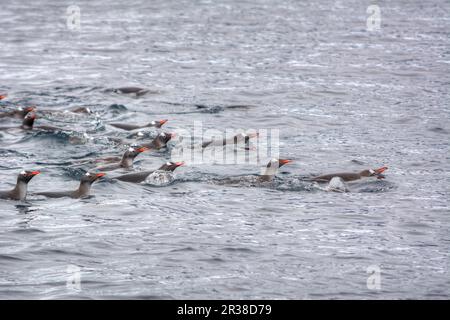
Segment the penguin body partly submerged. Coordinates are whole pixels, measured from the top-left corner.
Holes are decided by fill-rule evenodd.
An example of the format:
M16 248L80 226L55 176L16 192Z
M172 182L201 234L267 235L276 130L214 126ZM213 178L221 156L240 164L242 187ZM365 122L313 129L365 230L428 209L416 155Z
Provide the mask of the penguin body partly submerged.
M142 129L152 127L159 128L167 122L168 120L164 119L166 120L154 121L153 121L144 125L140 125L123 123L110 123L111 126L121 129L125 130L130 131L138 129Z
M4 199L17 200L23 201L26 200L28 183L32 178L41 173L38 171L23 171L18 175L16 185L12 190L6 191L0 191L0 199Z
M377 169L368 169L358 172L347 172L328 174L318 176L310 178L307 180L318 182L328 182L335 177L339 177L346 182L358 180L364 178L372 177L376 177L380 179L384 178L383 172L389 168L386 167L382 167Z
M149 175L156 171L157 170L151 170L153 171L144 171L133 173L123 175L112 178L114 179L127 182L140 183L145 181ZM162 166L158 169L156 169L160 171L168 171L173 172L175 169L184 164L184 162L167 162Z
M136 157L141 153L146 151L150 149L146 147L139 146L137 147L131 147L126 150L121 159L120 162L113 164L102 166L97 167L96 170L101 171L108 171L115 170L121 168L130 168L133 166L133 162Z
M87 172L80 180L80 184L78 189L71 191L37 192L36 195L41 195L50 198L57 198L68 197L77 199L78 198L84 198L89 196L91 187L94 182L105 175L105 173L91 173Z

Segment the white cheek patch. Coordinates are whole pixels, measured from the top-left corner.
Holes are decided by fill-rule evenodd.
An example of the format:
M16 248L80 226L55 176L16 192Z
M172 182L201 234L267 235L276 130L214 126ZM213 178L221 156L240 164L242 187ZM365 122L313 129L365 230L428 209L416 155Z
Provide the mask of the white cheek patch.
M90 173L88 172L84 175L86 176L90 176Z
M134 152L135 150L135 149L131 147L127 150L130 152Z
M154 121L152 121L151 124L154 125L157 123Z
M167 135L165 133L160 133L162 134L159 136L164 137Z
M371 174L375 174L375 171L373 169L369 169L369 171Z
M21 170L20 175L26 175L26 171L22 171Z
M169 166L173 164L171 162L167 162L166 165Z

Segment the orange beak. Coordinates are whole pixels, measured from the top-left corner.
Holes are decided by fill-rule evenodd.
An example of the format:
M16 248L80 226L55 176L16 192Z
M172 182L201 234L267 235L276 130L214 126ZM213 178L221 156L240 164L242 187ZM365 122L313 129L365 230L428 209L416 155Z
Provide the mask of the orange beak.
M285 165L285 164L293 162L293 160L283 159L279 159L280 164Z
M166 119L162 120L159 121L160 125L161 126L165 124L168 120Z
M8 96L5 94L4 95L0 95L0 100L4 99Z
M183 165L186 163L183 161L179 162L175 162L175 165L178 167Z
M384 171L388 169L389 168L385 166L374 170L375 174L380 174L384 172Z
M37 110L36 109L36 107L34 106L30 106L26 108L25 111L30 112Z
M35 176L41 173L40 171L33 171L29 173L30 175Z
M148 150L150 150L150 148L146 147L141 147L136 150L140 153L144 152Z
M106 173L97 173L96 176L98 178L102 177L106 175Z

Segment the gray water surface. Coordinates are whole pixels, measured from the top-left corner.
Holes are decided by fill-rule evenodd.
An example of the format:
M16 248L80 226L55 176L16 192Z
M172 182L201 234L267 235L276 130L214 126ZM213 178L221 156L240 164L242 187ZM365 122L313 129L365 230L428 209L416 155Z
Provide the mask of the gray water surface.
M21 169L43 170L29 185L29 192L76 188L80 172L69 167L77 160L102 155L120 155L124 150L109 143L105 137L128 135L105 124L110 121L140 122L169 119L163 130L191 129L198 120L205 129L280 129L280 156L295 161L283 167L272 187L232 186L211 183L210 179L260 173L260 166L197 164L178 168L173 184L161 187L104 181L93 185L93 197L81 200L29 197L27 202L0 201L0 299L128 298L343 299L450 298L450 221L449 217L450 5L447 1L381 1L381 30L368 32L366 24L368 1L221 1L83 1L67 2L37 1L28 4L4 0L0 12L0 93L9 93L0 108L33 104L43 109L64 110L69 107L86 106L95 111L93 115L49 114L36 121L74 130L64 134L0 132L0 190L12 187ZM387 165L386 179L353 183L348 193L326 192L299 182L301 176L345 170L355 171ZM170 158L170 150L140 155L137 168L155 169ZM136 98L114 94L107 89L135 84L157 92ZM70 30L66 24L67 5L76 4L81 10L80 30ZM367 285L370 270L381 270L379 289ZM19 124L18 120L2 119L0 125ZM70 282L80 276L80 287ZM226 108L238 104L248 108Z

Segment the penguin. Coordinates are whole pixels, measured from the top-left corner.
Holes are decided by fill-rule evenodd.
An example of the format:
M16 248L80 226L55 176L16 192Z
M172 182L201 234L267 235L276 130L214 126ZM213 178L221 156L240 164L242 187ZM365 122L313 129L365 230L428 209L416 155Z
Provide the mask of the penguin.
M122 88L118 88L111 90L115 93L127 95L131 96L138 97L150 92L150 90L138 87L120 87Z
M28 131L35 130L39 130L51 132L61 131L65 131L63 129L51 126L42 125L40 126L35 126L34 123L36 118L36 114L33 112L29 112L25 117L22 122L22 125L19 127L0 127L0 130L4 130L17 129L17 128Z
M30 112L34 112L36 109L36 107L34 106L29 106L31 107L26 107L24 108L20 107L16 109L9 111L5 111L0 113L0 118L4 118L8 117L20 119L24 119L26 115Z
M0 199L3 199L18 200L22 201L26 200L28 183L29 183L32 178L41 173L39 172L41 171L23 171L21 172L20 172L17 178L17 182L15 187L11 190L9 191L0 191Z
M147 177L156 171L156 170L151 170L153 171L145 171L127 174L118 176L113 178L114 179L127 182L139 183L145 181ZM158 169L157 170L162 171L165 171L172 172L177 168L185 164L183 163L185 162L167 162Z
M382 179L386 177L382 173L389 168L385 166L377 169L368 169L358 172L354 173L348 172L329 174L322 175L306 179L310 181L321 182L329 182L332 178L336 177L340 177L344 181L346 182L358 180L364 178L373 177L377 177L377 179Z
M80 182L79 188L75 190L71 191L66 191L44 192L38 192L34 195L41 195L50 198L57 198L68 197L76 199L88 197L90 195L90 191L92 184L100 178L106 175L103 173L89 173L89 172L81 177Z
M242 133L240 133L230 138L226 138L222 140L209 140L202 143L202 148L204 148L212 146L223 146L231 144L245 143L245 146L248 147L249 141L252 138L258 137L258 133L252 133L248 134Z
M121 168L125 168L127 169L132 167L134 159L141 153L146 151L150 149L151 148L145 147L140 146L138 147L132 147L128 148L123 155L123 156L119 163L118 163L102 166L95 168L98 171L110 171L115 170Z
M33 128L34 122L36 117L35 113L31 112L26 115L23 120L21 126L18 127L14 126L0 127L0 131L5 131L13 129L30 130L34 129Z
M165 124L168 120L166 118L165 120L155 121L153 121L147 124L143 125L139 125L122 123L110 123L111 126L121 129L125 130L130 131L138 129L142 129L150 127L162 128L160 127Z
M161 132L149 143L145 143L141 144L142 146L156 150L159 150L166 147L168 142L177 135L174 134L176 133L171 133Z
M265 168L263 173L260 175L249 175L241 176L229 177L222 179L218 179L212 182L217 184L224 185L239 185L243 183L248 183L252 185L258 185L264 183L271 182L274 178L279 168L286 164L293 162L293 160L272 158L268 163Z

